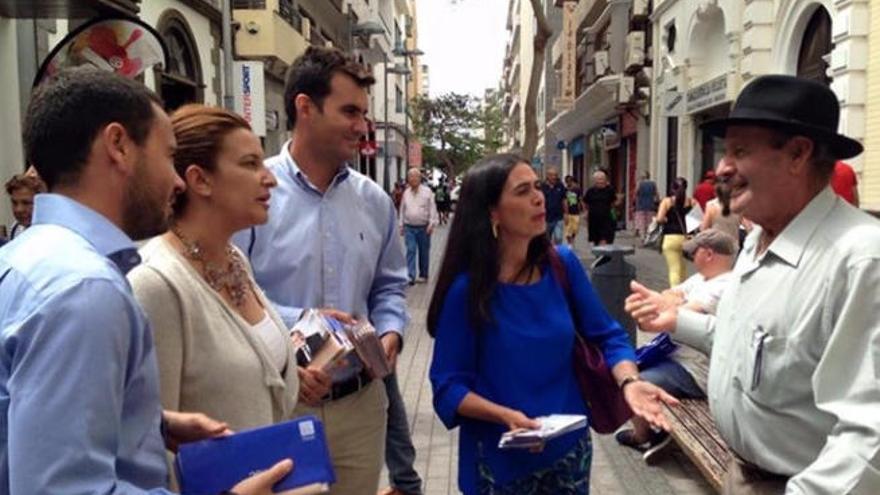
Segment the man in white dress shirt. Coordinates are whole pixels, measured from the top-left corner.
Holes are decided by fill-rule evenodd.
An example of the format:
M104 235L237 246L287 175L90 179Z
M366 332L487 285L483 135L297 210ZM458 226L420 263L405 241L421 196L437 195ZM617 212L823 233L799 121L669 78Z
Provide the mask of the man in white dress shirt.
M427 281L429 270L430 238L439 220L433 193L430 188L423 184L421 172L418 168L413 168L408 171L407 178L407 186L402 196L399 214L400 231L405 238L407 265L410 286L417 281ZM418 258L418 272L415 264Z
M880 286L880 222L835 196L828 183L836 160L856 156L863 150L859 143L838 133L839 103L833 92L822 84L787 76L762 76L743 89L728 118L705 124L704 131L725 137L725 156L717 174L731 191L731 210L754 221L756 227L745 243L734 270L734 281L721 297L715 317L685 310L653 311L647 303L637 318L642 329L675 328L674 338L711 351L708 391L710 408L721 435L738 456L728 471L724 493L849 494L880 494Z

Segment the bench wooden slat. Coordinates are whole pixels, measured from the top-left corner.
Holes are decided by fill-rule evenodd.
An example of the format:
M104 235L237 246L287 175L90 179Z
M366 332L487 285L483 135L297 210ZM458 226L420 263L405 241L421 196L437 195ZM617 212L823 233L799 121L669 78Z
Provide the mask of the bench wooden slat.
M706 434L705 430L694 418L688 410L689 406L683 402L682 406L674 408L667 408L667 417L672 425L671 434L680 447L696 466L714 489L720 493L724 476L728 465L718 458L717 448L707 447L706 443L707 439L710 444L715 444L714 439Z

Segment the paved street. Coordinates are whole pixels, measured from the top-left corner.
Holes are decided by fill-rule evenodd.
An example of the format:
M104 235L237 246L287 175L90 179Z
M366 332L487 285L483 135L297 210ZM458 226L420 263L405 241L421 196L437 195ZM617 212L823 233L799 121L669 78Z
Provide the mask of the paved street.
M414 444L418 453L416 468L424 480L426 495L457 494L457 431L447 431L432 409L430 384L427 375L432 353L432 341L425 331L426 313L448 229L442 226L434 235L432 250L432 277L428 284L418 284L409 289L408 301L412 319L398 369L402 391L409 415ZM632 451L619 447L611 436L594 435L594 452L591 489L593 495L643 494L650 495L692 495L713 493L696 469L677 448L671 448L659 464L650 468ZM628 260L637 266L638 278L652 288L664 288L666 276L665 262L658 252L638 249ZM589 264L593 259L585 239L586 232L582 230L575 247L583 260ZM633 236L621 235L617 242L623 244L633 244L637 241Z

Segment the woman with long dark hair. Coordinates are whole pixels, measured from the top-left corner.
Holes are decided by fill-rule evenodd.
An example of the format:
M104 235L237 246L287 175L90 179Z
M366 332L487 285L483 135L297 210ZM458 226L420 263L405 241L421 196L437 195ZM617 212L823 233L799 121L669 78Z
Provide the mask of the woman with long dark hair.
M526 161L514 155L495 155L474 166L465 177L438 280L428 312L428 331L436 339L430 373L436 412L447 427L461 426L459 449L459 488L466 494L527 494L531 493L588 494L592 448L588 432L580 430L550 441L541 452L499 450L498 443L502 433L513 428L536 428L535 417L556 413L589 415L577 385L572 362L576 328L583 337L599 345L633 411L655 425L666 427L659 401L676 401L647 382L639 381L632 348L624 330L604 310L575 254L567 247L554 248L546 234L544 199L537 176Z
M668 275L670 287L674 287L684 281L686 277L686 268L684 260L683 247L687 230L685 219L696 201L687 196L688 181L679 176L671 185L668 196L661 201L657 213L656 220L663 225L663 233L662 252L668 267Z

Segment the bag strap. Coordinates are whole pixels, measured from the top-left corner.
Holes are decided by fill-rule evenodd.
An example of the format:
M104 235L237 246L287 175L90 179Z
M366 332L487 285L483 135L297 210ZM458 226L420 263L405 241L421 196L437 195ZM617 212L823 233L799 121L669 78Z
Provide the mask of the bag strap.
M567 307L572 318L575 330L575 337L583 341L586 338L580 333L579 328L577 312L572 296L571 286L567 271L562 259L555 248L551 248L548 257L549 264L554 277L560 285L564 293Z

